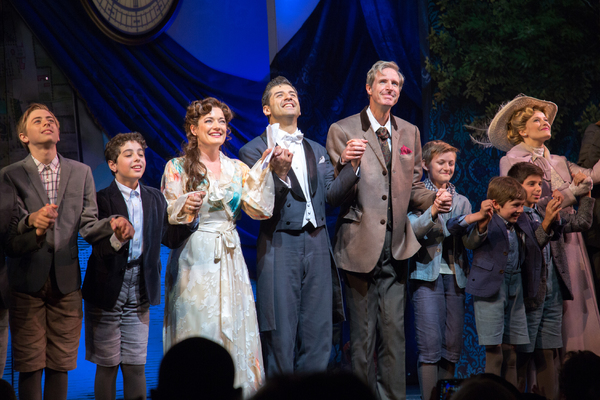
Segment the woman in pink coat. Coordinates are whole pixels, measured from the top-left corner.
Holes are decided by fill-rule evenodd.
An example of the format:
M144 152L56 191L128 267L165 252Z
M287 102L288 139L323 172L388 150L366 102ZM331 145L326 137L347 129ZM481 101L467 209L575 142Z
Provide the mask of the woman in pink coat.
M539 166L545 174L542 184L542 196L538 204L543 208L551 197L563 196L562 208L568 212L574 213L572 205L577 203L576 197L588 193L593 183L600 184L600 162L596 163L592 169L585 169L569 161L563 156L552 155L544 144L551 136L551 126L557 113L557 105L551 102L536 99L531 97L520 95L501 108L492 121L488 129L488 137L493 146L508 153L500 161L500 175L506 175L511 166L519 162L530 162ZM581 233L566 233L564 239L564 248L571 281L570 291L574 300L564 302L563 328L563 351L582 350L590 350L600 355L600 317L594 291L593 280L589 259Z

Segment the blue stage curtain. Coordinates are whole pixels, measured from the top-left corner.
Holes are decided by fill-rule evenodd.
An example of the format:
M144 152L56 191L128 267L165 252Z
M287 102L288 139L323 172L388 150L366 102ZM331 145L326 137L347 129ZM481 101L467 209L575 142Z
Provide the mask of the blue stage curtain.
M265 83L251 81L214 70L198 61L165 33L151 43L140 46L126 46L108 39L90 20L79 1L67 0L10 0L53 59L63 71L99 123L111 137L119 132L140 131L148 143L145 183L155 187L159 185L165 162L178 154L185 137L182 126L185 109L191 100L212 96L226 102L236 115L232 123L232 140L226 144L226 151L235 157L239 148L264 130L267 122L262 112L261 98ZM394 114L421 127L421 72L418 27L418 5L416 1L369 0L322 0L302 27L277 55L271 67L271 76L285 75L299 91L302 113L299 122L300 129L310 138L324 144L329 126L338 120L359 112L369 103L365 87L367 72L378 59L397 61L405 80L400 99L393 110ZM237 224L251 274L254 268L257 225L245 217ZM414 342L411 334L407 336L407 368L409 375L416 378ZM342 350L349 337L346 329L339 347L334 354L336 364L342 363ZM329 233L334 233L336 210L328 210Z
M367 72L378 59L395 61L406 78L399 101L393 110L394 114L419 126L422 122L421 105L421 72L418 27L418 2L402 2L386 0L329 0L321 1L299 31L277 55L271 67L271 76L283 75L289 79L298 90L301 103L302 115L299 120L300 129L310 137L324 144L329 126L338 120L359 112L369 103L365 88Z
M66 75L74 88L85 101L90 111L110 137L121 132L138 131L143 134L149 146L147 170L144 179L145 183L158 188L166 160L178 155L185 136L182 126L186 107L191 101L212 96L224 101L230 106L236 116L231 125L232 139L226 146L226 151L235 157L239 148L267 126L260 102L264 84L229 75L212 69L197 60L165 33L149 44L138 46L123 45L108 38L94 25L79 1L65 0L10 0L14 7L21 15L52 58Z

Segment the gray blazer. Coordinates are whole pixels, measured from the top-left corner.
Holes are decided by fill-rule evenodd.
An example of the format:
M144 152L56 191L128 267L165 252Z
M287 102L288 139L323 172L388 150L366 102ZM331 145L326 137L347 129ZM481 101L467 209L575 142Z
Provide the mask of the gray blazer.
M431 282L438 278L443 256L447 263L453 263L455 267L455 277L457 284L460 288L465 288L467 283L468 267L465 250L461 238L450 234L446 226L446 222L453 217L471 214L471 204L465 196L456 193L452 200L452 211L447 214L439 214L434 222L431 217L431 206L424 212L413 210L408 215L411 226L422 247L409 261L409 278Z
M274 251L272 240L273 232L281 230L301 230L306 206L306 200L294 172L290 170L288 176L291 182L290 190L277 176L274 176L276 195L273 217L261 222L257 246L257 273L259 277L257 281L257 312L261 331L276 330L274 312L274 270L275 266ZM323 146L305 137L303 141L313 208L318 227L326 227L326 202L335 207L343 201L345 195L358 180L358 178L349 162L336 179L334 179L334 171L327 153ZM249 165L254 165L267 148L266 132L260 135L241 148L239 154L240 160ZM340 278L338 274L330 242L328 244L331 256L333 291L333 322L343 321L344 317Z
M37 244L38 250L19 257L9 258L8 264L9 280L12 289L17 292L34 293L40 290L48 278L52 264L54 264L57 286L61 293L66 294L79 289L81 285L81 275L79 264L77 239L79 233L87 241L92 243L112 234L109 218L98 221L97 216L96 192L91 170L87 165L60 156L60 182L57 195L58 217L53 228L47 231L45 240ZM19 203L19 221L16 229L19 234L28 234L35 238L35 229L26 226L26 219L31 212L35 212L49 202L36 166L31 155L0 170L0 180L6 181L16 189ZM13 246L12 252L16 254L22 250Z

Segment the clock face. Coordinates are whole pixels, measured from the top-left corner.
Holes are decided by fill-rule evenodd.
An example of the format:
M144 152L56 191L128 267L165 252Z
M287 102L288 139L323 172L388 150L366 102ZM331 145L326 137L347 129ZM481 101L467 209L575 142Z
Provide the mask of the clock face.
M139 44L147 42L159 35L168 26L171 19L175 14L178 8L179 0L82 0L88 13L103 32L113 39L126 44Z

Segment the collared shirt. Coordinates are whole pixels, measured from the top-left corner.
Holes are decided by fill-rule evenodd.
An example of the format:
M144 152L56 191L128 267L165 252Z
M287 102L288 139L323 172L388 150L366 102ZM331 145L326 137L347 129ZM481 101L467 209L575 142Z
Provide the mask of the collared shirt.
M60 181L60 163L58 155L47 165L38 160L32 155L32 158L37 167L42 184L44 187L50 204L57 204L57 194Z
M552 292L552 282L555 277L553 277L554 271L554 266L551 253L550 241L543 247L542 251L547 268L546 274L547 278L547 294ZM536 204L531 208L524 205L524 211L531 221L535 221L540 223L544 222L543 221Z
M372 113L370 106L367 109L367 115L369 119L372 128L374 132L378 132L377 131L381 126ZM387 141L391 151L392 148L391 133L392 133L391 126L391 117L390 117L384 126L387 130L390 136Z
M139 183L136 189L131 189L115 180L115 181L125 201L128 210L129 220L135 231L134 236L131 240L129 249L128 262L136 260L140 257L143 251L143 214L142 203ZM111 245L117 251L124 245L117 239L115 234L113 234L110 239Z
M313 208L308 178L308 173L304 148L302 141L298 143L294 141L290 142L283 140L278 140L277 144L283 148L288 149L293 155L291 167L300 185L306 201L306 206L302 226L306 226L309 222L313 224L314 227L317 227L316 216ZM271 127L276 138L284 137L289 134L282 130L277 129L272 125ZM298 128L294 134L295 135L301 134L301 132Z
M506 226L509 244L509 248L507 260L507 264L505 268L506 272L520 272L520 267L521 263L520 256L522 252L520 249L519 235L516 228L515 229L515 224L510 223L500 216L499 216Z

